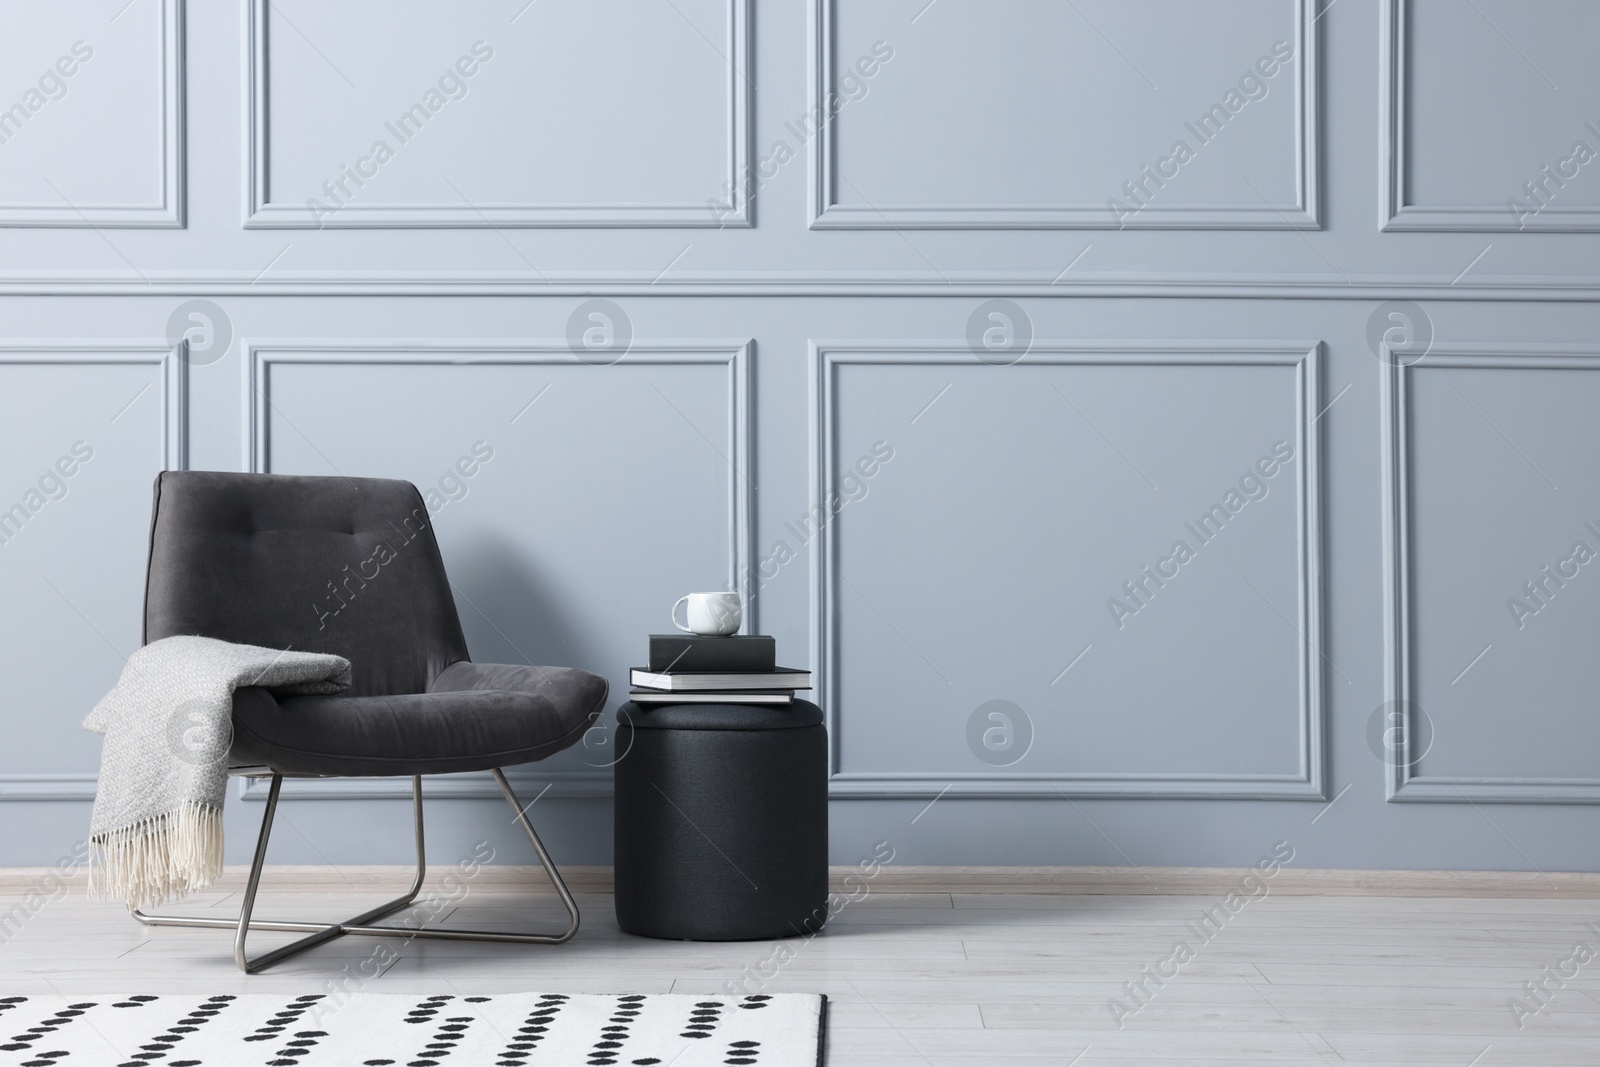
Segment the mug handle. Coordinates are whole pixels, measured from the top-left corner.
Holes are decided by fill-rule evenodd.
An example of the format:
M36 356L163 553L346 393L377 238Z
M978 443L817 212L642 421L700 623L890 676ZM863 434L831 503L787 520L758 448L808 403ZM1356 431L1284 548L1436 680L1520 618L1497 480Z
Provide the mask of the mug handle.
M685 603L689 599L689 595L685 595L674 602L670 611L670 616L674 626L684 632L689 633L695 632L689 626L678 623L676 614L678 606Z

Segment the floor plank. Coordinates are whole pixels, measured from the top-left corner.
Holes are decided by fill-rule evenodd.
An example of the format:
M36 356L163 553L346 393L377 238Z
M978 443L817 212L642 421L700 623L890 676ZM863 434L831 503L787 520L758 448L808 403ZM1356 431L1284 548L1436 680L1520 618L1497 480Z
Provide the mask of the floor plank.
M824 992L832 999L829 1064L833 1067L987 1067L998 1062L1079 1067L1122 1065L1354 1064L1486 1067L1600 1063L1600 957L1548 985L1539 1012L1516 1013L1510 1005L1566 961L1580 942L1600 951L1600 900L1579 898L1316 896L1269 893L1199 930L1202 914L1218 915L1221 895L1136 895L1015 892L876 891L846 905L823 935L777 942L704 943L642 939L621 932L598 875L577 896L585 920L576 940L554 947L346 937L252 978L235 971L227 932L140 926L119 905L90 902L80 892L43 901L12 890L0 896L0 993L320 992L335 988L414 993L565 992ZM317 919L357 913L395 890L381 876L357 871L275 881L259 902L260 915ZM560 925L557 901L498 879L438 897L428 910L444 925L518 929ZM237 889L226 886L168 910L224 915L239 905ZM1167 962L1180 942L1192 953L1174 972ZM287 939L264 934L251 940L257 952Z

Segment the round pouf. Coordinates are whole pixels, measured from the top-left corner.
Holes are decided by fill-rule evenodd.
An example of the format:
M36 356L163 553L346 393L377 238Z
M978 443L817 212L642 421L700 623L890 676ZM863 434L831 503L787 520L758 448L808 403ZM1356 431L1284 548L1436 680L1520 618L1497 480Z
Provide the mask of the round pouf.
M797 699L788 705L622 705L618 710L615 776L615 910L620 927L630 933L659 938L714 941L782 938L816 931L827 918L827 739L819 707Z

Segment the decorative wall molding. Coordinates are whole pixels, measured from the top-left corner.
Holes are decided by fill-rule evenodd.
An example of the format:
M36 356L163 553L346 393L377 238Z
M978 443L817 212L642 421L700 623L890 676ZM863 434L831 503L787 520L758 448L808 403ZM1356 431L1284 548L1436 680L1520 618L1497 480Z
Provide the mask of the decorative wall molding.
M0 802L59 801L91 801L96 797L98 774L91 772L61 772L57 773L18 773L0 774Z
M1373 302L1401 299L1459 302L1600 302L1600 278L1570 276L1463 280L1457 285L1442 276L1309 276L1285 281L1284 276L1174 274L1161 276L1074 272L1074 279L1053 281L1051 275L946 272L945 276L889 273L853 275L839 273L707 272L653 280L648 272L583 275L550 272L544 280L530 274L449 272L440 274L327 272L257 278L258 272L215 271L204 275L51 275L40 272L0 274L0 296L244 296L615 297L638 296L707 297L812 297L823 296L1272 300L1343 300Z
M1382 365L1381 408L1383 462L1382 485L1384 535L1385 699L1404 716L1392 765L1386 767L1386 791L1389 802L1524 803L1600 803L1600 778L1490 777L1434 776L1416 773L1409 742L1414 733L1411 717L1415 689L1410 638L1416 621L1412 611L1410 526L1411 500L1409 398L1410 379L1417 371L1441 368L1539 370L1562 369L1600 370L1600 348L1576 344L1434 343L1421 362L1402 367L1385 354Z
M31 340L16 339L0 342L0 366L27 364L76 366L150 364L161 368L161 449L163 470L187 468L188 435L187 402L187 364L180 349L144 340ZM19 801L93 800L99 775L91 772L46 772L42 773L0 773L0 802Z
M561 340L507 341L384 339L294 340L288 341L240 341L245 357L243 408L245 471L252 473L270 473L269 411L272 407L270 367L281 364L418 365L468 366L479 365L586 365ZM753 468L751 340L709 340L634 341L623 360L600 369L607 372L643 365L726 365L727 373L729 432L723 449L730 458L728 476L729 583L731 588L744 588L740 578L756 558L750 474ZM376 799L410 797L409 778L285 781L284 798ZM586 798L611 796L610 767L594 771L542 771L528 767L508 776L518 791L547 782L551 797ZM499 791L487 775L431 777L424 787L427 795L446 798L500 798ZM264 799L266 789L258 780L240 779L240 797ZM758 603L745 598L745 615L749 632L758 632Z
M1326 709L1321 650L1323 643L1321 488L1320 409L1322 343L1303 342L1218 341L1150 342L1138 341L1074 342L1034 341L1025 358L1028 364L1134 366L1288 366L1296 369L1296 434L1298 590L1300 759L1295 772L1282 774L1064 774L908 772L844 772L839 769L842 736L849 723L837 690L837 524L829 524L810 544L813 579L811 594L812 658L818 703L823 707L830 733L830 795L835 797L918 798L948 795L971 798L1150 797L1230 799L1325 799ZM836 459L836 368L846 363L906 366L972 365L975 359L964 343L945 340L812 340L810 347L810 499L825 501L833 490Z
M91 772L64 772L52 774L0 774L0 802L93 801L96 795L99 774ZM524 767L507 771L507 779L525 804L538 797L577 799L606 799L612 795L610 773L570 772L541 773ZM410 778L286 779L283 799L326 799L353 800L410 798L411 792ZM503 799L492 779L486 774L428 776L424 783L424 796L431 800L450 799ZM262 779L239 778L235 794L243 800L262 801L268 790Z
M817 115L830 116L809 146L809 225L811 229L889 229L976 230L1033 229L1260 230L1316 230L1321 228L1319 66L1320 62L1318 0L1295 0L1296 82L1295 142L1296 196L1293 205L1249 204L1233 207L1152 203L1122 222L1111 218L1104 202L1091 203L987 205L975 204L836 204L838 163L828 97L835 83L834 0L811 0L808 73L810 102Z
M1409 0L1381 0L1380 31L1380 227L1382 231L1600 233L1600 208L1552 204L1527 217L1519 218L1506 204L1441 206L1407 203L1406 157L1409 132L1406 112L1410 37L1408 26Z
M185 222L185 103L184 0L161 0L158 9L161 22L161 143L158 163L161 173L161 200L155 204L93 204L49 206L0 205L0 227L83 228L184 228Z
M352 339L239 341L246 354L243 405L245 472L271 473L268 433L271 366L279 364L398 366L411 365L466 366L588 366L563 341L541 340L517 341L457 339L364 339ZM623 358L603 369L624 369L641 365L724 365L727 370L729 431L725 454L734 458L728 473L729 495L728 528L731 547L728 578L733 586L754 558L752 499L748 474L752 470L753 438L749 414L752 402L751 359L754 340L694 339L665 341L634 340ZM756 604L745 606L750 628L756 628Z
M540 798L555 799L609 799L612 794L610 772L568 772L541 773L536 770L514 769L507 771L507 779L524 803ZM97 793L98 773L62 773L52 774L0 774L0 802L93 801ZM349 778L345 779L286 779L282 798L310 800L328 799L347 800L402 799L411 797L410 778ZM428 776L424 783L424 796L430 800L455 799L503 799L492 779L485 774ZM264 801L268 790L262 779L238 778L235 793L243 801Z
M83 366L145 364L160 367L161 392L162 470L182 470L187 468L188 436L186 343L174 348L163 341L94 339L7 339L0 342L0 366L23 364Z
M538 799L609 799L612 795L612 775L609 769L586 772L543 772L532 766L506 770L507 781L525 806ZM281 795L283 800L337 800L346 801L408 799L413 795L410 777L317 778L285 779ZM432 775L424 777L423 792L426 800L479 799L504 800L498 786L487 772L466 774ZM236 795L243 801L264 801L268 793L269 779L237 778Z
M748 184L752 118L750 68L751 0L727 0L727 23L723 46L727 59L727 182L732 196L722 202L578 204L498 204L479 207L468 203L445 203L409 206L351 204L318 221L303 204L272 202L268 179L270 151L267 134L268 88L266 76L269 43L266 20L271 0L250 0L243 33L244 227L248 229L354 229L593 227L661 228L747 228L753 225Z

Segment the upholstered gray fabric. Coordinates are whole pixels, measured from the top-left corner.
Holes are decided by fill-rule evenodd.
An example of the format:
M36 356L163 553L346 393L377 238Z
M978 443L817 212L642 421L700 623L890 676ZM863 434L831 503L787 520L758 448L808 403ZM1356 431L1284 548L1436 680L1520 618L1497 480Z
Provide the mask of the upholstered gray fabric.
M597 714L608 693L608 684L604 677L576 668L461 662L453 664L438 675L429 687L429 693L440 694L480 691L514 691L534 694L549 700L566 728L576 727L581 720L586 726Z
M354 665L350 696L423 692L448 664L469 658L427 509L418 491L408 482L365 478L290 476L199 471L163 473L157 477L145 610L144 642L175 635L201 635L234 642L342 655Z
M560 705L544 694L511 690L473 690L418 694L276 698L261 688L240 689L235 697L232 760L236 765L266 765L284 773L353 776L411 775L483 770L542 759L578 741L600 710L606 690L605 681L580 670L569 672L597 680L585 705L575 701L576 686Z
M166 471L156 481L145 614L145 641L186 633L242 643L342 655L352 662L352 687L343 695L275 698L263 688L242 688L235 693L233 765L265 765L283 773L362 776L426 774L487 769L542 759L576 742L600 713L609 689L604 677L571 668L470 663L428 512L415 487L400 480Z

